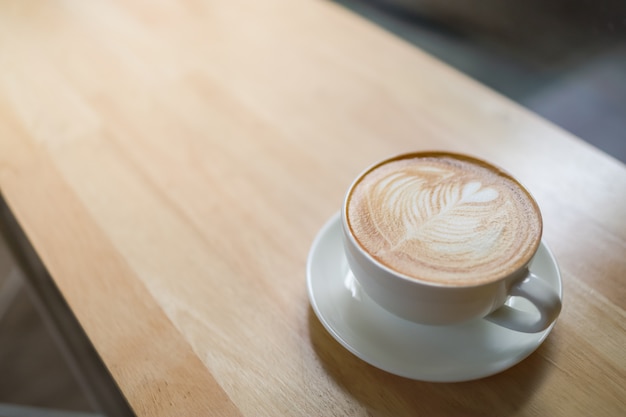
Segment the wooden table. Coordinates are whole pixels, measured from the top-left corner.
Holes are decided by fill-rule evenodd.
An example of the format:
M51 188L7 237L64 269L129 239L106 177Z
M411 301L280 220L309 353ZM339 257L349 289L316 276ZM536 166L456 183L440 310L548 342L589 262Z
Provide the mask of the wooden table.
M624 165L339 6L320 0L214 1L65 1L0 2L0 189L67 302L138 416L186 416L370 415L379 416L464 415L617 416L626 410L626 170ZM348 184L367 165L390 154L423 149L440 149L471 153L507 168L531 189L544 212L545 238L559 260L564 282L564 310L554 330L537 352L515 367L492 377L467 383L437 384L407 380L381 371L354 357L331 337L316 318L306 297L305 264L312 240L325 221L338 210Z

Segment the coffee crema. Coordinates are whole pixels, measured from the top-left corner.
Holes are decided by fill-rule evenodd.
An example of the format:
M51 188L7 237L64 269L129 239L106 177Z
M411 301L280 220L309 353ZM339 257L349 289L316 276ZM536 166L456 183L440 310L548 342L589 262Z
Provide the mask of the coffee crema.
M496 281L522 268L534 254L539 244L542 231L541 213L534 200L521 184L501 170L482 161L462 155L432 152L406 155L383 162L369 169L355 182L348 193L345 209L348 226L357 243L373 258L387 267L408 277L441 285L475 285Z

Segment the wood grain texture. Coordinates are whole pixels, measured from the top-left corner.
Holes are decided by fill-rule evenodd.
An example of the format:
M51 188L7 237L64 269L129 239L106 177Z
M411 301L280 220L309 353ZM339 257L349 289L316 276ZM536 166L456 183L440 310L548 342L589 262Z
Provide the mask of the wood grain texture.
M429 415L619 415L626 407L626 285L626 170L623 165L409 45L331 3L311 0L135 2L133 1L0 2L0 188L79 319L139 416L174 415L276 416L345 415L400 416ZM456 384L431 384L406 380L375 369L348 353L326 333L307 303L304 264L315 232L338 207L351 180L367 165L391 154L421 149L440 149L471 153L505 167L529 187L543 209L546 239L562 267L565 291L564 310L552 334L533 356L506 372L478 381Z

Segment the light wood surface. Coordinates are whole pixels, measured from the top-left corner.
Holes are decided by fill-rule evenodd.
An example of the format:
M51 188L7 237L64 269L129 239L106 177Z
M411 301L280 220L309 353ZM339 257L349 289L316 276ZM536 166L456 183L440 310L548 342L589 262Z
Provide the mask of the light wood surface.
M626 169L622 164L382 30L328 1L310 0L220 1L0 1L0 189L138 416L318 416L514 415L525 416L617 416L626 410ZM309 306L305 285L305 263L312 240L325 221L338 210L349 182L368 164L392 154L421 149L441 149L470 153L507 168L531 189L544 213L544 238L559 260L564 282L564 308L555 329L538 351L510 370L482 380L455 384L434 384L408 380L385 373L353 357L324 330Z

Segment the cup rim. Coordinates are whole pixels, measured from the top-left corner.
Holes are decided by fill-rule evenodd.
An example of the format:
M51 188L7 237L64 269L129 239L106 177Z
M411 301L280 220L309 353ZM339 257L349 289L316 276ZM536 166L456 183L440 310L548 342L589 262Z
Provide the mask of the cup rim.
M536 200L528 188L510 173L500 167L475 156L450 151L431 150L427 151L417 151L400 153L383 159L370 165L359 173L349 186L344 198L341 213L342 224L344 233L349 239L351 244L370 262L378 268L396 277L406 281L437 288L475 288L495 284L526 270L530 262L535 255L541 243L543 232L543 216ZM398 160L413 158L436 157L442 157L447 156L457 159L468 161L494 171L512 181L526 194L538 214L539 226L538 237L528 255L513 272L486 282L455 285L431 281L414 277L396 270L382 263L372 256L360 243L354 234L348 220L348 203L356 186L366 175L382 165Z

